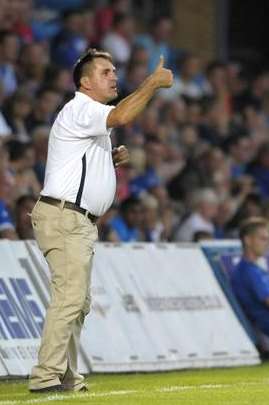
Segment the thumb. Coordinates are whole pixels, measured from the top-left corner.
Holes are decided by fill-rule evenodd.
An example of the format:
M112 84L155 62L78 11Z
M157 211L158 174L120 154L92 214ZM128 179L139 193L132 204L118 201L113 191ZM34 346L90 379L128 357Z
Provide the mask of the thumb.
M164 58L162 54L160 57L160 59L158 65L157 64L156 70L158 70L162 68L163 68L164 64Z

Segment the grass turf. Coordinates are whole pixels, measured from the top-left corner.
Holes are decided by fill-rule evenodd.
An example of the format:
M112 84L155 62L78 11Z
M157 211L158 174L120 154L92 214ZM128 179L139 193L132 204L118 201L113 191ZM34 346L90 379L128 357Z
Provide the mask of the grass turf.
M74 405L79 404L102 405L158 405L173 404L218 405L228 404L233 405L269 405L269 362L260 366L229 369L210 369L148 374L106 375L93 375L86 379L90 389L88 393L38 394L30 394L27 390L27 384L26 380L12 381L0 380L0 405L40 404Z

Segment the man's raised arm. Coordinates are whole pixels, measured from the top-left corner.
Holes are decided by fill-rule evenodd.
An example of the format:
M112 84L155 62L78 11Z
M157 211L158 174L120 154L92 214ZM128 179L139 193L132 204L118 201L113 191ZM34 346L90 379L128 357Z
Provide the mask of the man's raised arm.
M161 55L159 63L154 72L149 76L145 80L138 88L138 89L122 100L109 114L107 120L107 127L112 128L120 126L125 125L131 122L143 111L147 104L153 96L156 90L160 88L164 88L171 87L173 83L173 75L171 70L164 68L164 59Z

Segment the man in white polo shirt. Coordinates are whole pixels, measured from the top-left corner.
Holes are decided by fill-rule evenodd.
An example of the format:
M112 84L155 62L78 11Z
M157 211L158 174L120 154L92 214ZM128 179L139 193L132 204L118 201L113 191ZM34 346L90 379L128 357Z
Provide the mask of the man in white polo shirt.
M98 217L105 213L113 202L116 186L116 180L111 151L110 133L112 128L131 123L145 107L156 91L162 87L171 87L173 80L171 71L164 68L162 56L156 69L136 91L121 101L115 108L105 104L117 97L117 78L110 54L90 49L76 64L73 75L75 84L78 90L72 100L65 105L58 115L52 127L49 139L49 145L44 188L41 192L41 196L32 213L32 222L37 242L49 265L51 273L51 302L47 312L38 360L38 365L33 368L29 386L30 392L46 392L67 390L80 391L87 390L83 378L77 371L77 356L80 334L84 319L90 308L90 297L89 288L94 244L98 236L95 223Z

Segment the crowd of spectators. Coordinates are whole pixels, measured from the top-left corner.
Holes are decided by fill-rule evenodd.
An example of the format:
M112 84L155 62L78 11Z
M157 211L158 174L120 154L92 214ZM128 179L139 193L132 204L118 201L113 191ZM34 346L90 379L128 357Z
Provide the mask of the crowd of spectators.
M196 241L207 238L237 238L240 221L250 216L259 215L269 218L268 200L269 196L269 71L260 67L257 71L249 70L248 66L238 61L207 61L185 49L175 49L172 44L174 26L172 17L166 15L158 16L150 23L144 24L134 18L132 0L112 0L93 6L87 0L38 0L0 0L0 238L29 239L33 237L29 214L43 186L49 130L60 107L73 96L72 67L79 56L90 46L111 52L117 69L119 81L119 100L135 90L155 67L161 54L165 57L165 65L173 70L175 78L173 88L160 90L137 121L126 128L113 130L112 140L115 146L126 144L130 154L129 165L117 169L118 184L116 200L111 208L99 221L100 239L107 241Z

